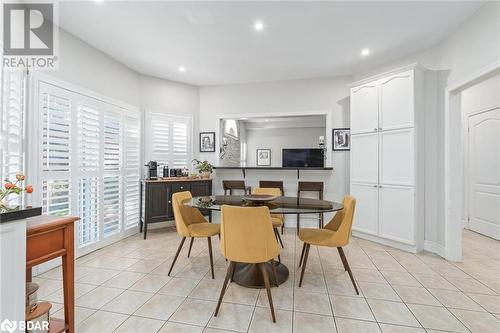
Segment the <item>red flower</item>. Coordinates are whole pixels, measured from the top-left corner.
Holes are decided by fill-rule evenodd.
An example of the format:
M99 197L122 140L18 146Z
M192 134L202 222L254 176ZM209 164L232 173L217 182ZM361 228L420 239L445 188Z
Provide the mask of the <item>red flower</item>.
M31 185L27 185L25 189L27 193L32 193L33 191L33 186Z
M8 182L4 184L4 187L8 190L13 188L14 186L12 183Z
M25 178L26 177L22 174L16 174L16 179L20 181L23 181Z

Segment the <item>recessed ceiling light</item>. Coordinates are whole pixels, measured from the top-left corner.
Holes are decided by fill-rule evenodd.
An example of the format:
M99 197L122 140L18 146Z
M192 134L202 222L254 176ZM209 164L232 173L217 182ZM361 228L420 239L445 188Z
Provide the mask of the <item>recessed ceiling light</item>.
M186 71L186 67L182 66L179 66L178 69L180 72L185 72Z
M369 55L370 55L370 49L366 48L365 48L361 51L361 55L365 57Z
M262 31L264 29L264 25L262 21L257 21L254 23L254 27L255 31Z

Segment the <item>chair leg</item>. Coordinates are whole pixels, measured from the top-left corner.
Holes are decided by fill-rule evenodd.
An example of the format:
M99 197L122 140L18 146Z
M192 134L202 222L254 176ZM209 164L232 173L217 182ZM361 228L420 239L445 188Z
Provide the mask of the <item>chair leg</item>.
M300 224L300 214L297 214L297 223L296 223L297 225L296 229L297 235L299 234Z
M306 244L304 256L302 268L301 275L299 283L299 287L301 287L307 262L309 251L311 245L310 244Z
M276 236L277 242L278 240L282 248L284 248L284 246L278 230L277 228L272 229L274 230L275 238Z
M189 258L190 256L191 251L194 240L194 237L192 237L190 243L187 257Z
M339 254L343 263L344 267L347 271L349 275L356 292L357 295L359 295L359 292L356 284L351 270L347 261L347 259L342 248L343 247L337 247Z
M175 255L170 268L168 274L168 276L170 276L171 272L178 257L184 243L186 239L186 237L183 237Z
M278 262L281 263L281 259L279 254L278 257Z
M271 263L273 273L273 277L276 287L279 287L279 285L277 277L277 272L275 263L273 259L272 258Z
M208 241L209 256L210 258L211 274L213 280L214 278L214 272L213 257L212 248L211 237L207 237Z
M265 266L265 263L259 263L258 266L259 266L263 276L264 282L266 289L270 306L271 310L272 318L274 324L276 321L275 313L272 298L268 273Z
M306 243L303 243L302 251L301 253L299 265L298 267L301 267L305 251L306 245Z
M235 264L234 262L230 262L225 278L221 291L217 306L216 307L216 308L214 316L217 317L220 307L221 303L227 287L229 280L229 279L234 273Z
M284 232L284 224L281 228L281 233L283 236Z

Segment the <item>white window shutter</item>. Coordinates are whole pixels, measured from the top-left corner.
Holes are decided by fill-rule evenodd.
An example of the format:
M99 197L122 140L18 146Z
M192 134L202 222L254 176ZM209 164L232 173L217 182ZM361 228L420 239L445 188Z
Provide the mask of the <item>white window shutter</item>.
M120 180L120 176L106 176L102 178L103 184L103 207L102 211L103 218L104 238L108 237L117 233L121 230L121 201Z
M152 122L151 126L152 130L151 134L152 138L151 152L151 159L161 164L168 164L170 161L170 122L164 117L156 116L152 118Z
M189 167L189 148L190 136L188 124L186 121L175 121L175 119L172 123L173 132L172 141L172 167L177 168Z
M140 172L141 168L140 143L140 113L129 113L125 118L124 129L124 136L125 158L124 164L125 174L123 183L124 185L124 227L126 230L137 226L139 221L140 187Z
M99 169L100 129L100 122L99 111L93 109L79 104L78 109L78 138L79 142L78 153L78 163L80 171L96 171Z
M78 185L78 214L80 218L78 225L78 246L83 247L95 243L99 240L99 187L99 177L92 177L90 178L84 178L79 180Z
M104 171L120 171L121 161L121 117L119 114L109 113L104 114L104 132L103 136L104 152Z
M42 210L44 214L58 216L65 216L70 214L70 181L67 179L62 179L58 180L44 180L42 183Z

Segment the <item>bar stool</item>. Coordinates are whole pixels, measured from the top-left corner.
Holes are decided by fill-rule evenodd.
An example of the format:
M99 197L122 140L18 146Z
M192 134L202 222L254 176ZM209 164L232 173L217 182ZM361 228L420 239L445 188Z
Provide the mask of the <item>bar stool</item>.
M228 191L230 196L231 194L232 196L233 190L243 190L245 195L250 194L251 190L251 186L245 186L245 182L244 181L236 180L223 180L223 182L224 195L227 195Z
M279 188L281 192L281 195L284 196L285 194L284 195L283 181L272 181L263 180L259 181L259 187L262 188ZM284 223L283 226L281 228L281 233L283 236L284 232Z
M323 182L298 182L298 187L297 198L300 199L301 193L302 192L318 192L320 201L321 200L323 200L324 185ZM324 218L324 217L323 213L319 213L319 217L318 226L321 230L323 228ZM300 214L297 214L297 234L299 233L300 225Z

